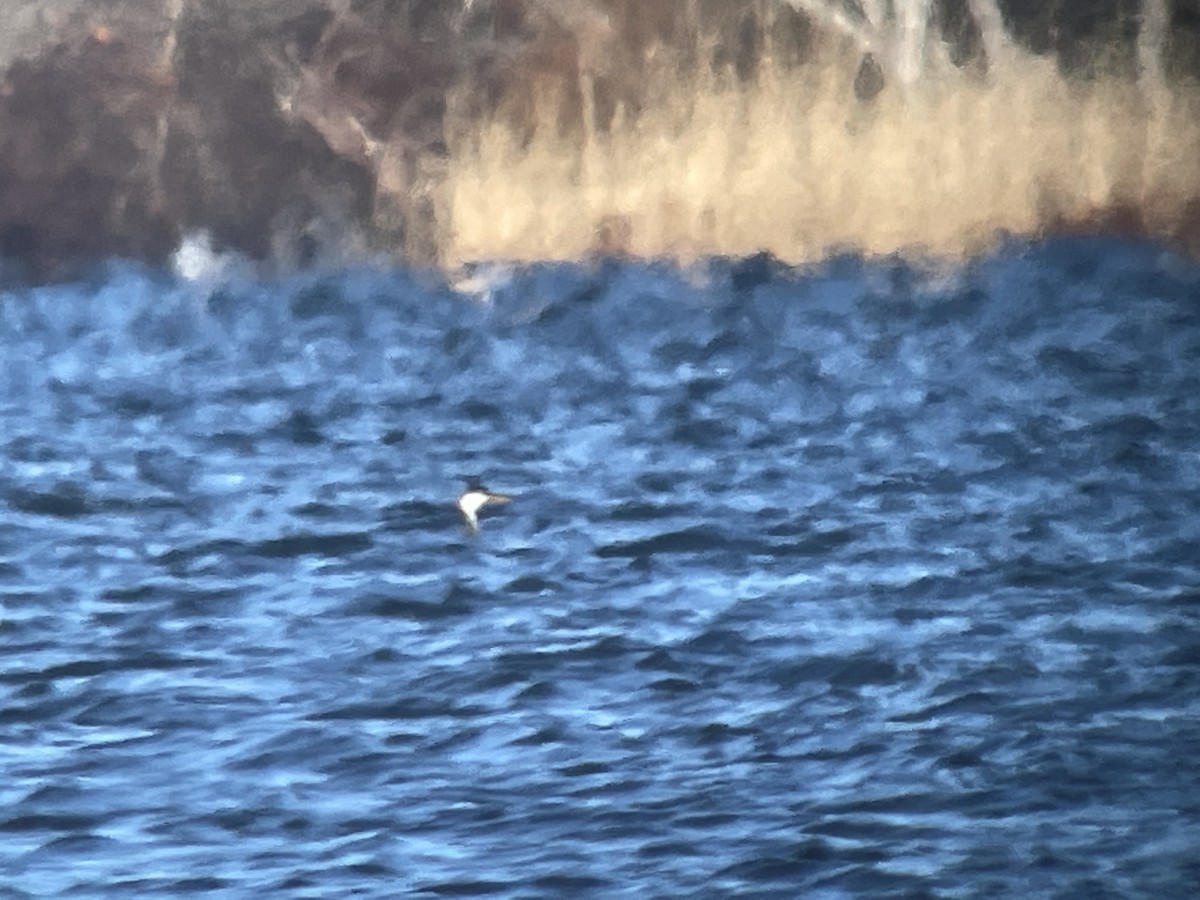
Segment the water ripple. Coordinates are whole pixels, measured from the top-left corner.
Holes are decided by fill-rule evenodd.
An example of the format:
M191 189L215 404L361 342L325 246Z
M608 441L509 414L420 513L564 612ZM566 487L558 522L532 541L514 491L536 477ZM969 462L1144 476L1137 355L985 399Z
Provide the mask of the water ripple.
M523 267L483 305L413 273L360 270L200 287L115 265L96 281L0 296L0 633L9 652L0 668L1 880L14 896L117 892L391 896L884 895L1193 896L1200 888L1200 781L1186 764L1200 740L1200 516L1200 306L1196 267L1147 246L1062 240L1005 252L950 272L844 257L799 273L764 258L710 261L689 272L636 263ZM468 534L452 502L471 476L517 496Z

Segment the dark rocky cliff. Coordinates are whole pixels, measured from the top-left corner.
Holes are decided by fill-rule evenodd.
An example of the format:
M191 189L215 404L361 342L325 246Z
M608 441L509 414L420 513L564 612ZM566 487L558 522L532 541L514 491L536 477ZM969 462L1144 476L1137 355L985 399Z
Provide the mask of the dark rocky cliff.
M586 141L589 133L627 126L655 104L656 75L704 71L720 82L752 81L768 56L772 65L799 73L826 47L840 41L854 77L846 108L865 104L897 79L885 55L853 45L863 17L823 18L821 4L771 0L494 0L8 0L0 47L0 256L10 276L52 279L113 255L162 263L188 232L207 231L216 246L286 266L380 253L425 266L443 261L445 235L454 229L443 198L454 136L475 121L501 121L521 141L552 128L560 139ZM1012 2L1000 5L1006 35L1021 54L1049 53L1079 78L1095 77L1097 67L1137 79L1138 33L1126 4L1057 4L1058 18L1047 17L1046 5ZM927 23L954 70L976 77L997 66L985 26L965 0L940 0L927 6ZM1194 78L1200 6L1182 0L1170 7L1160 77L1174 85ZM1135 208L1120 221L1136 229L1143 218ZM1187 232L1187 217L1176 215L1176 232Z

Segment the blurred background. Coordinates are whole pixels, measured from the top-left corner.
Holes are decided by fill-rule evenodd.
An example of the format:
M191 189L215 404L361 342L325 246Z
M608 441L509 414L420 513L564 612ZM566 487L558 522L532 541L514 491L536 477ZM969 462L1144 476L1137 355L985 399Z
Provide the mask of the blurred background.
M10 274L44 280L111 256L164 262L187 234L205 232L214 246L286 269L312 262L378 258L452 267L473 259L573 259L592 253L688 258L765 250L788 262L813 261L838 248L957 255L987 248L999 234L1108 231L1162 236L1194 251L1200 244L1200 7L1196 0L657 0L10 0L0 19L0 253Z

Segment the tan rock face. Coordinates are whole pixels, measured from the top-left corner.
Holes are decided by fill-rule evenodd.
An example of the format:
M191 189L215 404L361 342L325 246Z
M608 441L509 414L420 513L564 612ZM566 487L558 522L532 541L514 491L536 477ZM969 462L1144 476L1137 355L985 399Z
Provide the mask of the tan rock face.
M581 192L561 251L655 254L682 247L737 253L764 247L712 198L706 198L695 164L670 158L671 145L739 162L735 175L782 167L761 156L765 137L746 130L747 111L766 96L766 81L793 85L773 119L812 157L850 136L879 144L897 93L933 85L936 103L953 105L952 85L1002 77L1046 49L1093 80L1106 65L1127 81L1147 77L1184 82L1196 62L1182 12L1151 35L1068 12L1087 3L1068 4L1061 21L1001 19L989 0L863 6L903 11L880 23L845 17L843 4L819 0L271 0L10 0L0 34L0 266L7 275L47 280L115 255L162 263L186 233L207 231L215 245L283 266L380 252L417 264L457 263L464 252L553 254L542 233L522 252L516 216L545 190ZM1196 207L1132 173L1116 173L1124 222L1169 234L1173 215ZM805 196L818 209L819 187L800 175L743 201L774 222L792 221L768 205ZM806 113L787 120L787 110L833 84L832 108L845 108L844 122L823 136ZM1090 180L1085 204L1057 203L1047 226L1107 207L1102 160ZM807 248L831 228L799 221L792 230ZM1171 127L1167 114L1145 116L1148 148L1156 131ZM1200 183L1182 170L1172 173L1172 188L1186 193ZM1193 105L1146 90L1164 110L1191 110ZM525 151L554 163L553 177L524 163ZM715 102L738 107L728 116L698 116ZM864 40L871 45L869 91L862 82ZM679 185L650 183L677 169ZM493 153L498 135L517 156ZM1139 192L1153 198L1154 210L1138 209ZM715 135L704 122L735 123ZM902 35L904 46L886 47L888 35ZM504 158L501 172L482 164ZM887 244L887 233L861 245ZM1195 136L1173 129L1175 142ZM536 209L529 222L548 221Z

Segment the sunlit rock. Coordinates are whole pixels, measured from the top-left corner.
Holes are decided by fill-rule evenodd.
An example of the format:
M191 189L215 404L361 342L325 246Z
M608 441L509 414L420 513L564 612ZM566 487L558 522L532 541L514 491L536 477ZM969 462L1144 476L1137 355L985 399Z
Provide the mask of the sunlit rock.
M452 268L472 259L577 258L595 253L683 257L767 251L790 262L818 258L839 246L884 253L914 248L941 254L971 253L997 232L1034 233L1068 223L1138 222L1144 232L1194 242L1200 184L1200 104L1197 23L1163 0L1100 10L1082 1L1021 11L989 0L936 0L851 4L833 0L410 0L343 3L330 0L12 0L0 38L0 261L10 277L54 279L113 256L166 265L185 235L208 233L213 244L278 269L374 257Z

